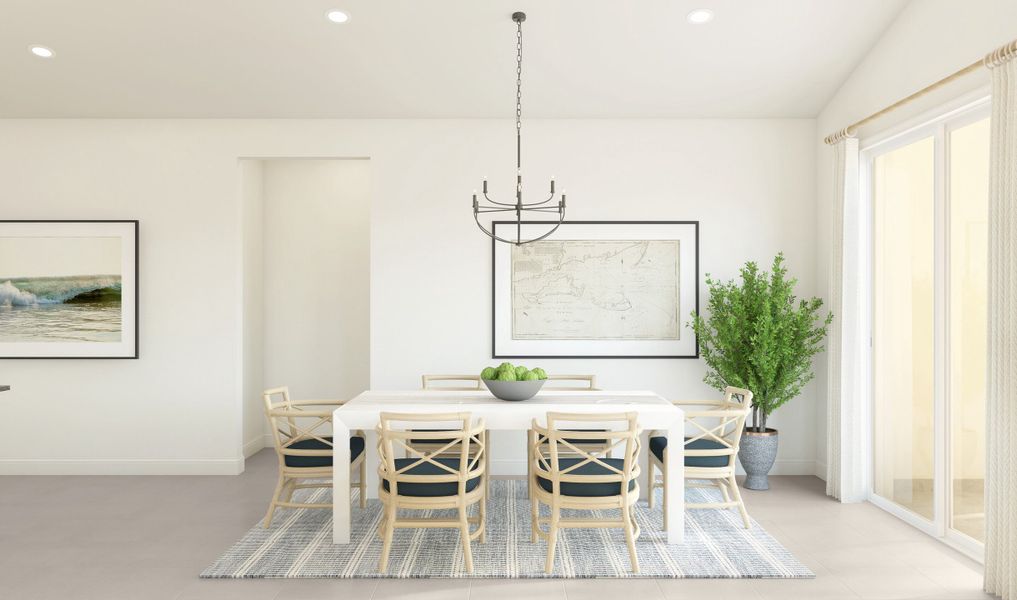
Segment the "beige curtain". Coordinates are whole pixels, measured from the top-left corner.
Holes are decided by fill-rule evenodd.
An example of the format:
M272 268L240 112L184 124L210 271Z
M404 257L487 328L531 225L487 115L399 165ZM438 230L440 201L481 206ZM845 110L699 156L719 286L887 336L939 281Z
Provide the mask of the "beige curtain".
M985 62L992 72L992 129L990 146L988 316L987 435L985 590L1008 600L1017 600L1017 59L1017 42L988 55Z
M858 141L845 130L834 136L834 196L832 212L829 306L834 315L827 342L827 397L828 401L826 493L844 502L856 502L864 500L865 495L860 435L862 431L859 381L860 355L859 318L861 307L858 302L860 243L860 218L858 196L859 175L858 166Z

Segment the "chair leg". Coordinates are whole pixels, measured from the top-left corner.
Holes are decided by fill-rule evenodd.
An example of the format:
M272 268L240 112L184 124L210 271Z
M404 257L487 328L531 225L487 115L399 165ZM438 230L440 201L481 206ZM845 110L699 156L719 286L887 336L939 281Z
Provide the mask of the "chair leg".
M459 514L461 538L465 563L465 569L467 573L473 573L473 562L470 539L470 531L467 513L467 507L463 505L459 507Z
M545 566L545 573L551 574L553 571L556 545L558 533L560 516L560 511L557 505L551 505L551 513L547 555Z
M531 449L535 441L535 436L533 430L528 430L527 433L526 462L527 492L527 497L533 499L532 484L532 462L534 458Z
M531 528L530 543L537 543L537 536L536 529L540 528L539 521L539 503L535 496L531 494Z
M485 496L489 498L490 492L490 447L491 449L490 442L489 433L486 429L483 434L484 438L484 448L483 450L484 454L485 478L484 482L485 490Z
M275 490L263 523L263 527L266 528L270 527L271 522L278 502L279 502L282 491L285 481L285 477L280 473Z
M651 454L648 460L647 478L648 506L652 510L655 505L655 490L654 485L655 481L654 464L654 460L651 452Z
M723 499L725 503L730 503L730 494L728 490L728 484L727 480L722 479L714 480L714 482L720 489Z
M367 505L366 490L367 490L366 467L366 456L361 462L359 468L359 501L361 509L366 509Z
M478 510L480 527L482 528L479 538L480 543L486 543L486 506L487 496L485 495L479 502Z
M533 483L532 462L534 458L532 446L535 441L535 436L533 430L528 430L527 461L527 495L530 501L531 507L531 528L530 543L537 543L537 536L536 529L539 528L539 502L533 490L534 482Z
M670 487L667 474L666 459L667 456L665 448L664 461L662 462L663 482L663 526L666 532L668 528L668 496Z
M285 502L292 502L298 480L296 479L289 479L284 486L283 494Z
M394 535L394 528L396 516L396 506L394 498L390 498L390 502L385 507L386 514L382 525L383 529L383 546L379 564L379 572L384 573L387 571L391 547Z
M732 473L729 478L730 486L746 529L751 528L751 522L740 493L734 473Z
M639 573L639 565L635 545L635 536L633 523L634 517L632 513L633 506L629 506L622 509L622 515L624 523L624 531L630 557L630 561L633 573Z

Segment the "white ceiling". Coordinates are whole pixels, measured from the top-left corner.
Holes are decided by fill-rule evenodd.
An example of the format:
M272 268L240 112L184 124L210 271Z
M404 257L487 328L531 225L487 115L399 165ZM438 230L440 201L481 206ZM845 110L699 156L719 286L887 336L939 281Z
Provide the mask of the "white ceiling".
M514 112L515 29L509 14L522 9L529 15L524 27L524 115L537 117L814 117L905 4L903 0L86 0L1 0L0 5L0 117L511 117ZM684 15L698 6L712 8L716 19L703 26L688 25ZM348 11L352 20L341 26L323 17L331 7ZM57 55L45 61L27 52L32 43L51 47Z

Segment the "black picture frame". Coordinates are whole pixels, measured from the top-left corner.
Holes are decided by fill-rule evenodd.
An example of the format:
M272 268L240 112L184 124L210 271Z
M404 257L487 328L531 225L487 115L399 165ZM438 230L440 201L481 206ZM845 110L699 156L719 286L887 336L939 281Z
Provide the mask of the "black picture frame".
M7 224L29 224L36 223L41 224L54 223L105 224L103 223L133 224L134 247L133 252L134 274L134 316L133 354L117 356L52 356L48 355L28 356L10 356L0 355L0 360L136 360L140 358L140 226L139 220L123 219L69 219L55 220L33 219L0 219L0 225Z
M694 333L694 352L689 354L663 355L619 355L589 354L567 355L524 354L498 354L497 346L497 244L502 243L492 238L491 267L492 286L491 307L491 354L494 359L615 359L696 359L700 358L698 335ZM700 222L696 220L655 220L613 221L566 221L561 226L574 225L689 225L693 227L695 236L694 251L695 292L694 297L695 314L700 315ZM522 225L555 225L558 221L522 221ZM515 225L517 221L492 221L492 232L496 232L498 225Z

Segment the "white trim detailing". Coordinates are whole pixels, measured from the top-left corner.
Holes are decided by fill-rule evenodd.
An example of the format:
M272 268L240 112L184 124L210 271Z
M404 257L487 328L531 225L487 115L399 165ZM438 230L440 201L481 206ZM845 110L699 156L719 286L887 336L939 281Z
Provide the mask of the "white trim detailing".
M242 450L242 454L246 460L262 449L266 447L270 447L272 444L271 436L267 434L263 434L253 438L244 443Z

